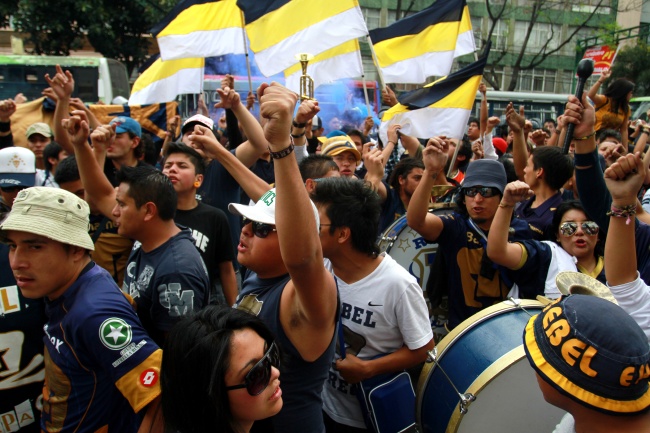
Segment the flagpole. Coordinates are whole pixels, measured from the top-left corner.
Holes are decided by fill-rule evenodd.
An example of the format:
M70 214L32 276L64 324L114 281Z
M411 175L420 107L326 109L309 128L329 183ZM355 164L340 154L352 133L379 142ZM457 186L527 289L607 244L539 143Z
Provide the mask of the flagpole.
M363 87L367 112L367 116L370 116L370 106L367 86L365 74L365 67L364 67L359 48L357 42L357 49L358 61L360 62L362 69L362 77L361 75Z
M378 78L381 89L384 90L386 87L384 80L383 74L378 62L372 41L371 40L369 35L367 35L367 41L369 45L373 60L374 63L377 69L378 74Z
M249 54L246 40L245 23L244 13L240 9L240 13L242 25L242 31L243 43L245 51L245 55L247 70L249 87L249 91L251 94L253 93L251 73Z

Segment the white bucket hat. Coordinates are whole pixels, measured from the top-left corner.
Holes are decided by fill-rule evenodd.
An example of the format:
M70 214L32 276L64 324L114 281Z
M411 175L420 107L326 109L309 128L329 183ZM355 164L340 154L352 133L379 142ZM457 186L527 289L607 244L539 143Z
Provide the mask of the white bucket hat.
M89 224L89 208L86 202L73 194L61 189L44 187L32 187L20 191L14 201L12 209L6 218L0 225L3 235L5 231L11 230L36 234L62 243L81 247L88 250L94 250L94 245L88 232Z

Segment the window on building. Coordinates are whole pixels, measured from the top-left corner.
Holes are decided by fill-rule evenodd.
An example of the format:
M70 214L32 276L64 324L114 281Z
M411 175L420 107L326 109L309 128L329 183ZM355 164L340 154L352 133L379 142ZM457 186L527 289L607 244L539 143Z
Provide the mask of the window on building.
M520 73L517 88L518 91L527 92L546 92L550 93L555 92L556 74L556 70L538 69L526 70Z
M483 41L482 28L482 17L471 17L471 23L473 31L476 48L479 50L483 48L482 39Z
M561 33L561 26L555 26L549 23L536 23L531 30L530 37L526 46L526 52L531 53L536 53L541 51L546 46L547 51L557 48ZM518 51L521 50L524 41L529 28L530 23L525 21L516 21L515 26L514 48Z

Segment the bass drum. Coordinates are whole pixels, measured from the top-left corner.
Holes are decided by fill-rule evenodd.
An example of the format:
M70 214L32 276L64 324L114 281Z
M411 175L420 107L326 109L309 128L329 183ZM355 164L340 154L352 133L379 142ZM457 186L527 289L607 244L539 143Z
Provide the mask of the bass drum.
M505 301L487 308L461 323L442 339L436 348L438 362L426 362L419 379L416 408L416 420L422 433L460 432L465 433L488 432L510 433L533 432L552 432L565 412L545 402L537 383L535 374L526 357L523 346L523 331L530 317L541 312L543 306L540 302L529 300ZM470 393L476 398L466 406L466 414L461 412L460 398L454 387L462 394Z
M379 243L380 251L388 253L394 260L408 271L411 275L415 277L420 287L424 289L428 280L430 272L430 267L435 257L438 247L438 243L429 243L418 233L407 225L406 215L403 215L391 224L384 232L380 238ZM436 207L428 211L437 215L445 215L450 214L454 211L455 207L447 203L431 205Z

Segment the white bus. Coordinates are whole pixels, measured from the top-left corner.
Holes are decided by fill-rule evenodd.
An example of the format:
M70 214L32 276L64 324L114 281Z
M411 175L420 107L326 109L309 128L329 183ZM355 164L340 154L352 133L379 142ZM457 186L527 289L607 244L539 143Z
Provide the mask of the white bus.
M520 105L524 105L526 118L532 120L537 120L541 127L547 118L551 118L554 120L564 112L569 94L536 93L526 92L488 91L487 94L489 116L496 116L501 117L504 122L505 109L511 101L517 110ZM479 117L481 95L478 91L472 116Z
M121 96L128 99L130 92L130 86L126 67L116 60L100 57L55 56L19 55L0 55L0 100L12 98L18 93L22 93L30 100L36 99L42 96L41 92L48 86L44 76L48 72L52 78L55 72L55 67L58 63L65 70L70 70L75 80L75 91L73 96L81 98L85 103L95 103L100 100L109 105L116 96Z

